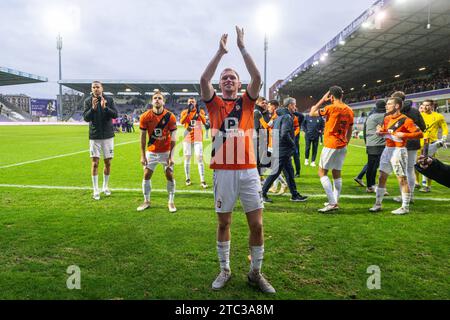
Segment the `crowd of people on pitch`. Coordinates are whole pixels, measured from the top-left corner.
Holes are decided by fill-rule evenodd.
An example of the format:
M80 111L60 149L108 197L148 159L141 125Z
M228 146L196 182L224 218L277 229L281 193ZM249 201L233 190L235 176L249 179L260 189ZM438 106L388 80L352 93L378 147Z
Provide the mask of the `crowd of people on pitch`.
M406 170L402 170L406 177L411 196L410 202L414 201L414 190L417 189L421 192L426 193L431 192L431 181L434 180L444 185L449 185L448 176L445 176L445 168L441 177L434 175L428 163L432 159L431 163L437 167L443 165L436 158L438 148L446 147L446 143L448 134L448 129L444 116L436 111L438 106L433 100L429 99L423 101L417 109L413 107L412 101L406 100L404 92L395 92L392 96L401 99L403 104L400 113L411 119L414 123L423 133L423 137L409 138L406 144ZM386 109L386 100L378 100L375 107L369 114L364 126L364 136L368 158L367 163L358 175L354 180L361 186L366 188L367 193L373 193L377 192L375 181L376 176L385 147L385 139L377 135L377 127L385 119ZM402 197L393 197L395 201L402 202ZM362 180L366 174L366 183ZM421 179L420 174L423 174Z
M128 133L135 132L134 125L134 120L132 115L129 115L123 114L114 119L112 119L113 129L114 127L114 132L119 133Z
M214 208L217 219L216 247L220 271L210 288L220 291L231 279L230 255L232 214L239 199L247 220L249 231L250 270L247 275L248 283L265 293L276 293L275 289L261 272L264 255L263 209L264 203L271 202L268 193L277 181L288 187L291 193L291 201L300 202L306 201L307 197L298 193L294 177L300 175L299 141L302 124L305 132L306 154L305 164L309 165L309 153L312 147L311 166L316 166L317 146L323 132L323 146L317 166L319 178L328 200L318 212L326 213L338 210L342 184L342 170L352 133L354 115L352 109L342 101L344 97L342 88L333 85L305 116L297 112L296 99L287 97L281 106L277 100L266 101L263 97L257 100L261 89L262 77L244 42L244 30L236 26L237 45L251 80L241 96L242 85L238 72L232 68L225 68L220 72L219 85L222 96L217 95L212 80L222 59L228 52L228 34L222 34L218 48L200 77L201 100L205 103L209 118L198 106L196 99L190 99L187 109L183 110L180 120L184 128L183 152L187 187L193 184L190 178L190 163L193 152L197 160L201 186L206 189L203 161L203 126L210 126L212 147L210 167L214 172L213 179ZM430 110L432 103L423 102L425 111L422 115L405 100L405 94L396 92L383 103L377 103L377 109L367 118L365 131L368 159L367 176L373 179L378 167L379 178L376 190L376 203L369 211L379 212L386 189L386 180L391 171L396 174L402 193L402 207L391 212L400 215L409 212L409 204L412 198L410 184L415 182L408 175L410 164L414 167L418 150L424 149L416 167L422 172L432 171L435 179L437 170L442 170L443 165L426 156L434 154L436 149L445 142L446 130L441 139L436 138L439 128L444 129L440 115ZM140 163L143 169L142 190L144 201L136 210L141 212L151 207L152 176L157 166L163 167L167 185L169 212L177 212L175 205L174 152L177 141L177 123L175 115L165 107L166 97L160 92L154 92L151 99L151 108L142 114L139 121L140 133ZM92 160L91 172L94 200L100 200L100 190L98 184L98 169L100 156L104 158L103 185L102 192L107 196L112 195L108 185L114 149L114 132L112 120L119 117L112 98L103 95L103 85L95 80L92 84L92 95L85 99L83 117L89 124L90 155ZM413 150L406 149L408 141L416 141ZM376 184L371 180L368 187L372 187Z

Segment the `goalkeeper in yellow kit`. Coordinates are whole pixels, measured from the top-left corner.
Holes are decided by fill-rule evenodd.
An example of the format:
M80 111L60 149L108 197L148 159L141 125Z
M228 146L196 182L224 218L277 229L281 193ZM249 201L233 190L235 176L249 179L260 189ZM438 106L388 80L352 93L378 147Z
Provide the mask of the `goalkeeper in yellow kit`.
M421 142L422 150L418 150L421 154L425 143L428 143L428 155L433 157L437 151L438 148L442 147L446 147L446 143L448 132L448 128L444 116L433 110L434 104L434 100L425 100L422 104L423 111L421 114L423 118L426 125L426 131L424 131L424 136ZM431 191L431 180L423 176L422 187L419 191L427 193ZM440 128L442 131L442 136L440 140L438 136ZM416 181L416 185L418 185L419 177L420 173L416 175L418 181Z

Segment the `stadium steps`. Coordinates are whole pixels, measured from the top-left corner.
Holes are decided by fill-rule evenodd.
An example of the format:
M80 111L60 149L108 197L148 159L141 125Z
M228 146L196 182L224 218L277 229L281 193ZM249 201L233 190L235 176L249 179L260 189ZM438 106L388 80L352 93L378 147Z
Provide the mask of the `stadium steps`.
M16 113L23 117L25 119L20 119L20 117L13 117L17 119L17 121L31 121L31 117L30 115L19 108L18 108L7 100L1 95L0 96L0 103L2 103L5 107L9 109L12 114Z

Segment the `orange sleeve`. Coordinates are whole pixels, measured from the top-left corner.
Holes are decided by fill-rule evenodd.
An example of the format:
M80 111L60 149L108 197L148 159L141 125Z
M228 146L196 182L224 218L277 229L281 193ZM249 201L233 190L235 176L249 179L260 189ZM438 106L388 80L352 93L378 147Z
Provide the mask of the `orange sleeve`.
M405 133L405 138L410 139L418 139L423 138L423 133L415 124L409 117L405 122L404 125L405 127L408 131L408 133Z
M251 108L253 111L256 101L256 99L254 99L248 95L248 94L247 90L242 96L243 102L243 108Z
M183 124L189 121L187 118L188 118L188 114L187 110L183 110L180 117L180 123Z
M300 127L296 127L295 131L294 132L296 137L300 132Z
M143 130L147 130L148 111L144 113L143 113L140 118L140 129Z
M223 100L215 93L214 93L212 98L208 101L205 101L205 104L210 115L215 113L216 110L222 105L223 105Z
M176 118L174 114L172 114L169 120L169 122L168 127L170 131L174 131L177 130Z

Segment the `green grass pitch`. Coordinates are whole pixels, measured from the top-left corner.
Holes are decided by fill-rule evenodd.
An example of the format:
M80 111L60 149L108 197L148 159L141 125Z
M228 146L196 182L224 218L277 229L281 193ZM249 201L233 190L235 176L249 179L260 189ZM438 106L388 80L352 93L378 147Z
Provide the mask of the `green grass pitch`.
M352 140L344 168L343 195L340 212L324 216L316 211L326 199L317 175L317 168L303 167L301 177L297 181L300 193L311 196L307 203L291 203L288 196L273 196L274 204L267 205L264 212L265 256L263 271L277 290L277 295L268 297L247 286L246 275L249 268L248 256L248 229L241 206L237 205L233 216L231 250L232 279L222 291L214 292L209 288L219 269L215 247L216 221L211 187L205 191L200 188L196 164L191 164L193 186L185 187L183 166L179 160L175 168L178 194L175 199L178 210L176 214L169 214L162 168L157 169L152 180L153 188L161 191L152 192L152 209L140 213L135 210L142 200L141 188L142 168L139 162L139 134L117 134L115 140L116 147L110 183L113 193L111 197L95 201L91 199L90 161L88 151L88 129L84 126L5 126L0 128L0 299L320 299L449 299L450 197L448 189L435 183L430 194L416 193L417 201L412 205L411 215L395 216L389 212L399 206L391 198L399 193L395 178L391 175L388 187L391 197L385 199L383 214L373 215L367 211L375 200L352 180L366 162L366 154L361 141ZM70 290L66 288L67 267L75 264L81 268L81 290ZM368 290L366 283L368 278L367 267L378 265L381 271L381 290ZM207 169L207 183L212 184L212 171ZM442 151L440 156L449 162L449 151Z

